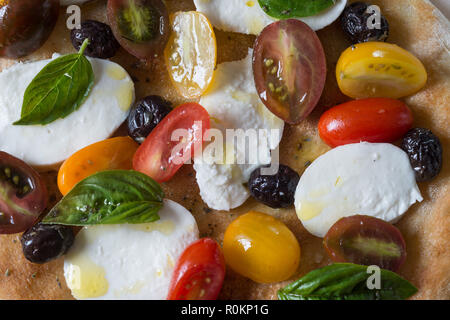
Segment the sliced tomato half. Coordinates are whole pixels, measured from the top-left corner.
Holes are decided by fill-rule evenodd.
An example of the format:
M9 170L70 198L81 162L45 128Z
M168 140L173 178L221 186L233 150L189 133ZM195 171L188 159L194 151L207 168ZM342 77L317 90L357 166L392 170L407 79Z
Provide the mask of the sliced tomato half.
M256 40L253 55L253 70L256 88L261 99L270 111L288 123L297 124L307 117L317 104L324 88L326 76L326 61L323 47L316 33L306 24L296 19L289 19L272 23L263 30Z
M10 234L22 232L31 227L37 220L46 207L48 202L48 193L44 179L31 167L23 161L5 152L0 151L0 234Z
M335 262L348 262L365 265L376 265L382 268L396 272L406 260L406 246L405 241L400 231L394 226L380 219L374 217L363 215L355 215L342 218L335 223L328 231L323 241L323 244L330 258Z
M165 182L171 179L181 166L192 158L195 151L202 147L204 134L210 129L210 118L208 112L200 105L196 103L186 103L176 108L167 115L155 128L140 146L136 152L133 159L133 169L146 174L158 182Z
M170 300L216 300L222 287L225 275L225 260L221 249L217 242L210 238L204 238L195 242L185 249L177 262L174 272L172 276L172 280L167 299Z

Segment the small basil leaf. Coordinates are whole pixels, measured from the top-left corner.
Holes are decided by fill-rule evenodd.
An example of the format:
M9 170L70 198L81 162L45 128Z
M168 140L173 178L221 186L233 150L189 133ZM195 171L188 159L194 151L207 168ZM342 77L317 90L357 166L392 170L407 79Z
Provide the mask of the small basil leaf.
M335 4L335 0L268 0L258 0L259 4L266 14L274 18L280 19L297 18L306 17L315 15L328 8Z
M337 263L311 271L303 277L278 291L278 296L280 300L400 300L408 298L418 291L411 283L392 272L388 270L380 269L380 289L368 289L366 281L372 275L367 272L367 266L348 263Z
M48 63L36 76L28 86L25 92L21 112L21 119L13 123L15 125L34 125L38 124L45 125L50 123L60 118L64 118L79 108L88 96L94 84L94 73L90 62L83 54L86 47L90 42L86 39L81 48L79 53L65 55L57 58Z
M102 224L120 224L127 223L132 224L152 222L160 219L157 213L163 204L164 193L158 183L146 175L136 171L118 170L112 171L103 171L90 176L77 184L60 202L56 204L44 218L42 222L52 224L74 225L79 226Z

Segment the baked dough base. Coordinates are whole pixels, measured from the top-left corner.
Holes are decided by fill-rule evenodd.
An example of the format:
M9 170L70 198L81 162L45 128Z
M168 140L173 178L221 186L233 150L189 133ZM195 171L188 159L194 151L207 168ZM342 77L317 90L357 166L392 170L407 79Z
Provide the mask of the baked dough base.
M422 126L430 129L442 140L444 164L440 175L431 182L418 184L425 200L421 203L413 205L397 225L406 240L408 255L407 260L399 273L420 289L413 299L450 299L450 254L448 249L450 225L450 133L449 128L450 104L450 24L437 9L425 0L372 0L373 4L378 4L389 21L391 34L388 41L411 51L424 63L429 77L426 87L417 94L404 100L413 111L416 126ZM273 284L258 284L235 273L229 267L220 299L276 299L276 290L314 269L331 263L322 246L322 239L314 237L303 228L293 209L274 210L250 199L241 207L230 212L218 212L208 209L200 197L192 166L186 164L169 183L163 184L167 197L178 202L191 211L197 220L201 236L213 237L221 243L226 226L239 215L252 209L268 213L282 220L296 234L302 249L300 268L290 281ZM328 72L326 86L321 100L312 115L298 126L287 125L281 145L281 162L302 173L308 163L329 149L318 137L317 122L322 112L332 106L350 100L339 91L335 78L335 66L341 52L350 45L340 27L337 22L318 33L326 52ZM31 264L23 257L20 241L20 235L0 235L0 299L73 299L66 285L63 273L63 258L44 265ZM135 80L137 98L156 93L172 101L175 105L183 102L171 84L161 56L144 64L122 50L112 59L123 66ZM218 63L241 59L247 54L247 48L253 45L255 37L216 30L218 45ZM49 58L53 52L68 53L74 51L70 43L70 35L65 26L66 13L61 9L59 21L51 37L41 49L26 59L33 60ZM95 1L82 6L82 19L92 19L106 21L105 1ZM44 173L51 196L50 207L61 197L56 185L56 171ZM182 10L196 10L191 0L167 0L167 4L171 12ZM0 59L0 68L4 68L15 61ZM126 134L122 129L118 134Z

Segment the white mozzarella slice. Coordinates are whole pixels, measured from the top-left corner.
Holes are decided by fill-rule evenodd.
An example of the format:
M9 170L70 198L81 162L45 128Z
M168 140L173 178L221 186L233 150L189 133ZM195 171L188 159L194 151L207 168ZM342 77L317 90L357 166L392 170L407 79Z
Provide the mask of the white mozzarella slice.
M337 20L344 10L347 4L347 0L337 0L335 4L331 7L316 15L308 17L301 18L300 20L304 22L314 30L319 30L324 28L332 23Z
M368 215L390 222L395 222L417 201L423 200L415 180L414 172L407 156L401 149L391 144L381 143L360 143L341 146L331 150L318 158L309 166L301 177L295 193L295 206L297 214L303 225L310 233L319 237L324 237L329 228L341 218L357 214Z
M78 5L82 4L91 0L60 0L60 5L63 6L68 6L73 4Z
M222 30L227 31L258 35L266 26L278 20L269 16L261 9L258 1L236 0L194 0L197 10L205 14L214 26ZM333 6L316 15L299 19L307 24L314 30L318 30L327 26L336 20L340 15L346 6L347 0L337 0Z
M169 200L164 200L164 206L159 212L160 220L152 223L140 224L103 225L84 227L76 237L74 245L64 259L64 273L67 284L76 299L116 299L161 300L166 299L175 263L185 248L198 239L198 230L196 222L190 212L176 202Z
M252 52L250 49L248 55L244 60L224 63L218 66L215 72L215 80L211 87L200 100L200 104L207 110L211 117L211 126L221 131L226 152L231 154L229 162L211 160L213 152L209 149L210 145L206 147L201 158L195 157L194 169L202 198L209 207L218 210L229 210L242 205L250 195L242 184L247 182L252 171L260 165L270 163L271 157L271 151L279 145L284 127L284 122L269 111L263 104L258 96L255 88L252 70ZM233 148L226 143L227 129L241 129L250 136L250 128L258 136L256 148L249 149L242 145L235 143Z
M23 160L31 165L39 167L48 167L58 164L77 151L91 144L107 138L123 123L129 113L129 109L134 101L134 84L127 72L119 65L107 60L90 58L95 76L95 83L88 97L78 110L63 119L59 119L47 125L33 125L21 126L13 125L20 117L24 93L28 85L50 60L27 63L19 63L5 70L0 73L0 150L7 152Z

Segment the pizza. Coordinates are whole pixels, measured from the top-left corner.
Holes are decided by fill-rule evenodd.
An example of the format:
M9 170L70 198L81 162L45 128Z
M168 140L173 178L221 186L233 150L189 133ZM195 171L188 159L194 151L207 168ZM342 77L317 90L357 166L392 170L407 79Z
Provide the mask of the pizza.
M96 0L19 0L2 2L0 17L0 187L0 299L450 299L448 239L450 204L450 144L449 117L450 85L450 22L428 0L372 0L368 3L342 0L292 1L289 8L284 1L198 0ZM371 267L381 278L381 287L368 288Z

